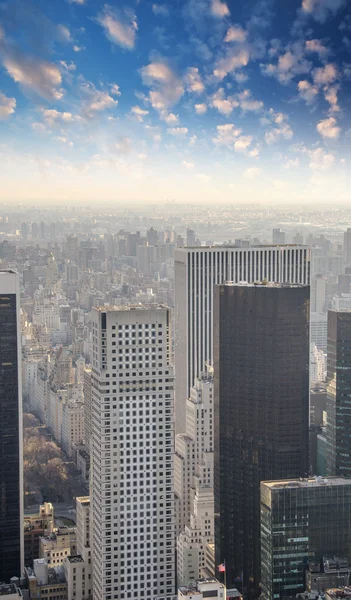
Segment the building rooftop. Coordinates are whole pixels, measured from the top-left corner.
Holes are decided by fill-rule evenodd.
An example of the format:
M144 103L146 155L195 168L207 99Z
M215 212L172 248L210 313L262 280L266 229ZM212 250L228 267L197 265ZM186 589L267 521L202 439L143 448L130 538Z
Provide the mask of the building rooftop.
M162 310L169 309L169 307L158 303L154 303L142 304L141 303L136 305L110 305L105 306L93 307L93 310L100 312L125 312L153 310Z
M191 246L180 248L176 248L176 252L180 252L184 253L190 251L200 251L223 250L230 250L237 249L241 251L249 251L257 249L274 248L288 248L309 249L309 246L297 244L267 244L255 245L247 247L238 246L234 244L229 245L222 245L200 246Z
M351 587L346 587L342 588L336 588L330 589L326 591L326 596L332 599L333 600L337 600L343 598L350 598L351 596Z
M236 282L228 281L223 284L219 284L221 285L230 287L234 287L267 288L305 288L309 286L303 284L284 282L277 283L279 282L259 281L251 283L244 281Z
M275 481L266 481L260 482L265 486L271 489L298 488L313 488L318 487L346 485L351 486L351 478L335 477L323 477L319 476L314 478L299 479Z
M68 556L67 559L68 559L70 563L80 563L84 562L84 560L81 555L75 555L73 556Z
M81 505L85 506L89 506L90 504L90 496L82 496L80 497L76 497L76 501L78 501Z
M14 584L8 584L0 582L0 596L4 596L14 594L18 594L16 595L20 596L19 592L17 588Z

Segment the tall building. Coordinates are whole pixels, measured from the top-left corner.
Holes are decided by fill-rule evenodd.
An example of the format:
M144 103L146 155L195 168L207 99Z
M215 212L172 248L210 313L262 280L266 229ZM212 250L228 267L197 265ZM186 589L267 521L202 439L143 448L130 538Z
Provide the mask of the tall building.
M344 258L345 266L347 267L351 266L351 228L348 228L346 232L344 234Z
M160 306L149 308L138 306L133 308L100 307L92 311L93 331L93 353L91 383L91 460L92 560L94 577L93 590L94 600L151 600L175 594L175 553L173 467L174 428L173 417L174 376L171 355L170 309Z
M227 284L216 286L214 301L214 433L215 441L214 476L216 565L226 560L228 585L243 574L243 582L246 586L251 579L257 587L260 580L260 481L305 476L309 473L308 439L309 413L309 286L293 284Z
M175 326L176 414L176 433L184 433L186 425L186 400L195 381L205 369L205 365L213 361L213 294L214 286L229 281L235 282L246 281L250 283L266 280L270 282L284 282L310 284L310 249L303 246L286 245L288 246L262 246L247 248L221 247L182 248L175 251Z
M286 233L280 228L276 228L278 229L273 229L273 234L272 236L273 244L285 244L286 237Z
M327 369L327 427L326 431L327 445L327 475L351 476L351 439L350 434L351 420L350 409L351 371L351 311L339 312L331 309L328 313L328 346Z
M271 600L294 596L305 589L305 572L310 562L319 567L314 577L320 577L320 563L332 562L336 556L351 564L351 479L317 477L312 479L273 481L261 482L261 576L262 600Z
M14 576L21 576L24 566L23 502L23 447L22 414L21 363L21 336L19 307L20 299L19 275L12 270L0 271L0 424L0 573L0 581L7 582Z

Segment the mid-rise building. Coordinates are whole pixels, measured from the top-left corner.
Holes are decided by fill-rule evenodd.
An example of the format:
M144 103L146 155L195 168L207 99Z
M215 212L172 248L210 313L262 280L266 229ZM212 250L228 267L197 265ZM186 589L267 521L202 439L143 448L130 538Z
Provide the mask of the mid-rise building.
M176 420L176 433L184 433L186 425L186 402L196 378L205 370L205 365L213 363L213 298L214 286L229 281L237 283L243 281L250 283L266 280L270 282L288 282L308 285L310 281L310 249L303 246L288 245L284 246L260 246L247 248L225 247L212 247L180 248L175 250L175 340L176 404L175 408Z
M273 229L272 239L273 243L274 244L285 244L286 238L286 233L280 228L275 228L277 229Z
M23 455L21 363L20 295L19 276L13 271L0 271L0 424L0 573L0 582L9 582L12 576L20 577L23 571L24 565L23 499Z
M215 327L214 332L214 445L215 456L214 483L216 564L226 561L228 586L240 578L245 586L251 581L257 586L260 581L260 481L274 478L307 476L309 472L308 432L309 424L309 286L293 284L229 284L216 287L214 302Z
M76 510L77 526L76 530L77 552L77 556L67 556L63 562L67 587L67 596L68 600L91 600L92 596L92 570L90 540L90 497L76 497Z
M40 538L44 536L48 536L52 534L54 529L54 509L52 503L45 503L39 507L39 513L31 515L25 515L24 520L24 562L25 566L32 566L33 560L39 558L40 554Z
M313 343L321 350L325 353L327 352L327 337L328 321L326 313L319 313L311 312L311 343Z
M332 571L330 566L331 560L326 561L326 557L343 557L349 565L351 558L351 480L338 477L330 478L315 477L310 479L267 481L261 483L261 578L262 600L271 600L294 596L305 589L305 572L309 564L320 566L324 562L324 574ZM344 569L339 566L339 573ZM312 580L308 586L314 585Z
M226 600L226 588L224 584L215 579L208 578L206 579L197 579L185 586L180 586L178 590L178 600L183 600L184 598L187 600L206 600L204 599L215 600L219 599Z
M92 519L91 538L94 581L94 600L152 600L156 597L165 598L175 593L175 555L173 461L174 437L173 410L174 379L171 355L170 309L160 306L138 307L101 307L92 311L93 333L93 347L91 389L92 438L91 449L91 501Z
M351 376L351 310L346 312L328 311L328 346L327 369L327 425L326 429L327 447L327 475L351 476L351 445L350 428L351 424L350 411Z
M351 228L348 228L346 232L344 234L344 262L346 267L347 267L351 266Z

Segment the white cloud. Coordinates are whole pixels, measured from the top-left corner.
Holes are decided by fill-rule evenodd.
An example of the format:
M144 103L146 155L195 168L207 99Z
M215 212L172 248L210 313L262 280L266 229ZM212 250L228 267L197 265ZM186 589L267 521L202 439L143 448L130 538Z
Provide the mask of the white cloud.
M61 41L67 43L72 43L73 41L70 31L67 26L60 24L57 27L58 36L60 40Z
M252 98L250 90L247 89L237 95L236 97L238 101L240 107L244 112L249 111L256 112L263 108L263 102L261 101L255 100Z
M226 3L221 1L222 0L211 0L211 9L212 15L218 18L222 18L230 15L230 12L228 7Z
M135 46L136 40L136 35L138 28L135 14L129 10L118 10L106 4L102 12L96 18L97 22L104 28L106 37L112 42L131 51Z
M58 136L54 138L58 141L59 141L65 145L69 147L73 147L74 145L74 143L67 138L63 136Z
M169 7L166 6L166 4L158 4L154 3L152 6L152 10L155 15L160 16L165 16L165 17L169 16L170 12L169 11Z
M283 113L275 113L271 108L268 117L263 120L264 124L272 123L273 127L266 132L265 136L265 140L268 145L275 143L283 139L288 140L293 137L293 132L290 126L287 122L287 116Z
M328 170L334 165L335 161L335 157L332 153L327 153L321 148L319 148L310 152L309 153L310 159L310 163L309 165L312 170Z
M337 67L331 63L326 65L322 68L318 68L314 69L312 73L314 81L316 85L329 85L333 83L337 80L338 76L338 72Z
M72 72L76 70L76 66L74 62L72 61L69 62L61 60L60 61L61 66L67 71L70 72Z
M284 166L285 169L290 169L297 168L300 164L300 160L298 156L297 158L293 159L288 159Z
M144 115L145 116L149 114L149 111L145 110L138 106L133 106L130 111L133 116L140 122L143 122Z
M283 84L288 84L296 75L304 73L309 73L311 68L311 63L304 58L304 49L301 43L297 42L288 48L285 53L280 56L276 64L273 63L261 65L262 73L268 76L274 77Z
M148 100L155 110L160 113L161 118L167 114L169 108L178 102L184 93L184 89L182 81L166 62L153 62L141 69L140 71L143 83L152 89L148 96Z
M81 89L84 97L83 104L83 112L85 116L90 118L103 111L117 107L119 101L115 99L106 91L102 90L97 90L95 86L91 83L86 81L81 82ZM116 94L116 90L114 90L114 95Z
M319 122L317 126L317 131L323 138L328 139L338 139L340 132L340 128L337 124L335 117L330 117L326 119Z
M55 124L68 124L72 123L76 121L80 121L82 119L78 115L74 115L69 112L61 112L54 109L44 109L42 112L44 120L51 126Z
M16 99L12 97L8 97L0 91L0 120L3 120L8 118L9 116L15 112L16 104Z
M131 152L132 148L132 140L129 138L125 136L119 138L117 143L116 144L116 149L119 153L124 154L128 154Z
M220 113L228 116L234 109L239 106L238 101L232 97L224 98L224 88L219 88L213 95L211 99L211 106L217 109Z
M232 26L228 29L228 30L224 41L228 43L235 42L245 42L247 37L247 31L243 30L241 26L236 25Z
M217 126L217 137L212 140L215 145L220 146L226 146L228 147L233 145L235 141L241 134L241 129L235 127L235 126L232 122L227 124Z
M314 19L322 23L324 23L331 14L336 14L339 9L345 4L345 0L302 0L302 11L313 16Z
M262 169L257 167L258 168L253 167L251 168L247 168L243 173L243 177L248 180L253 180L258 178L262 173Z
M338 105L338 96L339 86L335 85L328 88L327 85L324 89L324 95L326 100L330 105L329 113L336 113L340 111L340 107Z
M77 4L82 5L85 3L85 0L67 0L70 2L68 3L73 3Z
M111 87L111 94L115 96L121 96L121 94L120 89L118 84L112 84Z
M167 129L167 133L173 136L180 137L181 137L185 136L188 132L188 128L184 127L177 127L175 128L169 128Z
M31 126L33 130L39 133L43 133L47 132L47 129L44 124L37 122L33 122Z
M308 104L312 104L315 100L318 95L319 91L318 87L312 84L310 84L307 80L303 80L298 83L298 90L300 98L301 98Z
M184 160L183 159L182 164L186 169L190 170L194 169L195 165L193 162L189 162L189 161Z
M248 65L250 57L249 49L246 47L242 47L239 45L228 50L225 56L217 61L215 68L213 72L214 76L220 80L224 79L228 73L231 73Z
M178 123L179 121L179 116L173 113L162 113L161 117L160 118L168 125L174 125Z
M197 179L203 183L209 183L212 179L212 177L208 175L200 173L197 173L196 176Z
M313 40L307 40L305 44L306 51L310 52L317 53L321 59L325 57L329 53L329 49L325 46L322 44L321 40L315 39L311 39Z
M240 136L234 143L234 147L235 151L240 152L246 152L251 144L253 139L251 135L248 135L244 136Z
M207 105L203 103L199 104L196 104L195 106L195 110L197 114L202 115L206 113L207 111Z
M26 89L34 92L40 96L50 100L57 100L63 97L63 91L60 87L62 82L62 78L60 70L58 66L52 63L21 54L19 51L14 52L6 50L2 60L5 68L14 81L18 83Z
M204 91L205 87L202 81L201 77L199 73L199 69L195 67L189 67L184 79L186 86L188 91L196 93L201 93Z

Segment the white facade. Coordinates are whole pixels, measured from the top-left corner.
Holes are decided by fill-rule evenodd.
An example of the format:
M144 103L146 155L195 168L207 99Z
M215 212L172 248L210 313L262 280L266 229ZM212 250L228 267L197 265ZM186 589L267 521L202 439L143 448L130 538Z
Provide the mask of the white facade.
M68 400L63 404L62 419L61 440L62 448L71 459L74 452L73 444L77 443L82 443L84 432L84 404L82 401Z
M315 344L319 349L323 350L323 352L327 352L327 313L316 313L312 312L310 316L310 342Z
M67 584L67 596L68 600L90 600L92 597L92 572L90 542L90 501L89 497L76 497L76 504L77 532L77 555L68 557L64 561L65 576Z
M213 380L210 368L208 372L203 374L201 378L197 379L187 402L186 435L178 434L176 438L175 473L176 518L178 538L177 543L177 570L178 584L185 585L191 580L205 576L206 563L205 558L206 545L214 541L214 500L213 493L214 459L213 418L214 419Z
M193 582L190 586L183 586L179 587L178 592L178 600L204 600L205 598L211 600L225 600L226 596L226 589L224 585L215 579L199 579Z
M327 370L327 355L312 342L310 353L310 379L311 383L321 383L326 380Z
M332 304L331 308L334 310L343 311L347 310L351 310L351 294L342 293L340 296L335 295L332 299Z
M173 369L170 358L171 349L170 310L163 307L148 308L139 306L135 308L100 307L92 310L93 332L92 388L91 406L92 423L91 465L92 550L94 600L152 600L156 597L164 598L175 592L175 573L173 467L174 426L173 421Z
M252 283L266 279L270 282L282 282L310 284L310 249L305 246L285 245L283 246L263 246L247 248L223 247L205 247L176 249L175 254L175 359L176 381L176 433L185 433L185 404L195 380L203 371L207 362L212 363L213 357L213 299L214 285L231 281L237 283L241 281Z

